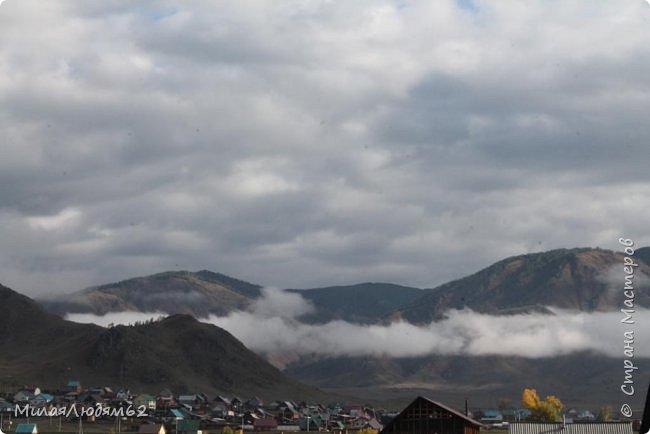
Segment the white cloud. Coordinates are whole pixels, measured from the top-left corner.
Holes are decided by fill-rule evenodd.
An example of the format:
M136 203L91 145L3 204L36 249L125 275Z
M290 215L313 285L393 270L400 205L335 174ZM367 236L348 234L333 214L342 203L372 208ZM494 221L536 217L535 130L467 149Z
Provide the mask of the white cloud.
M293 355L410 357L432 355L496 355L535 358L552 357L586 351L591 351L613 357L623 357L623 331L635 330L635 357L650 357L650 337L640 325L650 321L650 310L638 309L634 314L635 325L621 324L623 316L620 312L580 312L549 308L554 314L520 314L504 316L494 316L465 310L448 311L446 319L423 326L400 322L384 325L365 326L341 321L333 321L325 324L311 325L300 322L299 317L312 311L313 306L298 294L265 287L261 297L246 311L236 311L225 317L212 316L202 320L226 329L251 349L260 353ZM68 314L67 319L78 322L93 322L104 326L110 323L127 324L159 317L161 313L143 313L126 312L100 316L85 314Z
M68 314L64 318L75 323L91 323L99 325L103 327L107 327L111 325L132 325L139 322L145 322L167 316L166 314L158 312L151 312L147 313L139 312L119 312L117 313L113 313L102 316L93 314L84 314L80 313Z
M52 2L26 0L3 3L0 15L0 155L0 271L3 283L28 292L62 291L170 269L211 269L265 284L295 288L381 279L416 286L431 286L470 273L505 256L560 247L595 246L615 248L618 236L633 236L640 245L650 242L639 216L648 208L648 157L649 67L647 9L642 2L476 1L471 9L452 1L278 1L258 2L154 1L141 4L119 0Z
M552 357L585 351L592 351L612 357L621 357L623 349L623 332L631 327L620 323L622 316L620 312L604 312L588 313L562 310L551 308L553 315L535 314L521 314L505 316L494 316L473 312L469 310L447 312L447 319L424 326L418 326L404 322L398 322L387 325L362 326L341 321L335 321L320 325L308 325L283 316L263 317L254 312L236 312L226 317L211 316L208 321L229 331L251 349L264 353L337 356L375 356L408 357L436 354L445 355L492 355L517 356L533 358ZM633 326L637 331L635 343L637 357L650 357L650 337L637 327ZM650 310L639 310L634 314L638 325L650 320Z

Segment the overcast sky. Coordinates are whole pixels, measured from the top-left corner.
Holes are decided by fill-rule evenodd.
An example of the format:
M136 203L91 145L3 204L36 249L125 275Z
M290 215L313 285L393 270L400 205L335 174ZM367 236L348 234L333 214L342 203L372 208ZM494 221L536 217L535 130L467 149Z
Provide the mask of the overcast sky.
M172 269L208 269L264 285L301 288L379 280L427 288L473 272L507 256L562 247L595 246L618 249L617 238L632 237L639 246L650 244L647 221L650 199L650 6L644 1L444 1L341 1L315 0L247 1L7 0L0 6L0 282L27 294L66 291Z

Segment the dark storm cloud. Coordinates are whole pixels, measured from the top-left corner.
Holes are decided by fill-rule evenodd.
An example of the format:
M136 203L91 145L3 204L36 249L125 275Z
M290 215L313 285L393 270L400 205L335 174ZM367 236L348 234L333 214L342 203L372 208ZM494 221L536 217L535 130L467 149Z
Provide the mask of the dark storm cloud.
M170 269L212 269L264 284L293 287L385 280L426 287L470 273L508 255L558 247L597 246L615 248L618 236L633 236L640 245L649 241L637 216L647 210L648 122L648 6L642 2L607 3L563 2L434 2L225 2L217 6L207 1L171 2L40 2L7 0L0 8L0 223L2 283L30 292L67 290Z

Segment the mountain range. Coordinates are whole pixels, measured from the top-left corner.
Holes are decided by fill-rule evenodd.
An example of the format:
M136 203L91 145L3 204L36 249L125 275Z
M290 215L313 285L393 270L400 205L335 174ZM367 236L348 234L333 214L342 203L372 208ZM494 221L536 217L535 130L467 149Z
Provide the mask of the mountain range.
M546 311L547 306L584 311L612 311L620 309L624 297L623 293L622 254L605 249L577 248L556 250L510 257L466 277L429 289L422 289L387 283L369 283L308 289L288 289L314 304L314 311L300 319L308 323L319 323L336 320L365 324L402 319L419 324L441 319L448 310L468 308L480 313L499 314L538 311ZM246 310L261 294L261 285L250 283L221 274L204 270L199 272L179 271L162 273L89 288L53 298L42 298L38 301L51 312L61 315L69 313L93 313L101 315L111 312L161 312L167 314L183 313L199 318L215 315L222 316L237 310ZM650 275L650 248L641 248L634 253L638 261L635 303L641 307L650 307L650 291L647 282Z
M425 324L443 319L450 309L465 309L495 315L538 312L550 314L553 307L588 312L619 311L623 300L623 254L595 247L556 250L510 257L460 279L429 289L422 289L385 283L369 283L308 289L292 289L287 292L300 295L314 306L313 311L296 319L304 323L317 324L338 320L364 325L406 321L416 324ZM577 403L597 405L617 394L621 360L588 352L544 358L529 358L505 356L431 356L392 358L383 356L348 357L315 355L289 358L283 364L285 374L296 380L333 391L372 397L395 398L424 390L441 398L462 399L461 395L469 395L486 403L500 398L516 396L521 389L541 384L549 387L551 392ZM261 286L208 271L175 271L90 288L55 299L39 300L49 311L61 314L76 312L102 313L128 311L185 314L200 318L213 314L221 316L251 307L263 292ZM639 265L635 270L635 306L650 308L650 248L641 248L634 253ZM642 369L650 369L648 359L636 359Z

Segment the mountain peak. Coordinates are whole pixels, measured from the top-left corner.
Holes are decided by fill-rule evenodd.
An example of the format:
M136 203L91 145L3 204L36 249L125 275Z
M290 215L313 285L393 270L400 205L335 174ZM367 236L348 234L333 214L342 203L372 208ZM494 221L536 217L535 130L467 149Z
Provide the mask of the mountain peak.
M261 294L261 286L205 270L195 272L183 271L167 271L148 276L138 277L85 289L54 300L48 299L39 300L48 310L61 315L67 313L93 313L101 315L111 312L127 311L162 312L169 314L188 314L203 318L211 314L224 315L231 311L244 309Z
M574 248L519 255L504 259L471 275L426 291L425 295L412 304L395 312L392 317L400 317L416 323L423 323L443 318L445 310L467 308L484 313L498 314L538 310L542 305L584 311L599 311L616 310L621 307L623 293L614 289L622 283L622 276L618 277L624 256L619 252L596 248ZM635 303L640 306L650 306L650 291L646 288L638 288ZM639 272L650 276L650 267L639 254L640 263ZM642 254L646 254L646 249L639 249Z

